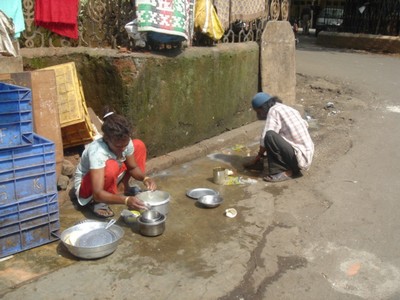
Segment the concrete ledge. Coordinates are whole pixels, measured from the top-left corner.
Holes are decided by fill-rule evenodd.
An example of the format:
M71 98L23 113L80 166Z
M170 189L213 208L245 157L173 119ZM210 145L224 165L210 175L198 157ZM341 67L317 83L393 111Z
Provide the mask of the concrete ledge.
M400 36L387 36L367 34L338 33L332 32L319 32L317 39L317 44L329 47L344 48L377 52L392 53L400 53Z
M171 152L165 155L151 159L147 163L147 173L150 174L170 167L176 164L179 164L187 162L197 158L205 156L219 149L230 146L234 144L246 144L253 141L257 144L264 124L264 122L257 121L241 127L224 133L218 136L205 140L195 145Z

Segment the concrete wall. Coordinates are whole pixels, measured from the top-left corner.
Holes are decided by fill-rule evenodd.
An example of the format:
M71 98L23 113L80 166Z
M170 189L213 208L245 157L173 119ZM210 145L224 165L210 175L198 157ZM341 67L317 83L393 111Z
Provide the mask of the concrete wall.
M259 81L259 47L256 42L236 44L223 44L212 47L195 47L161 53L119 53L115 50L78 48L70 49L51 48L43 49L20 49L24 62L24 70L33 70L72 61L76 63L78 73L81 80L87 105L101 117L104 105L109 105L130 118L135 125L137 136L146 142L150 156L158 156L193 144L254 121L255 117L250 105L251 98L258 91Z

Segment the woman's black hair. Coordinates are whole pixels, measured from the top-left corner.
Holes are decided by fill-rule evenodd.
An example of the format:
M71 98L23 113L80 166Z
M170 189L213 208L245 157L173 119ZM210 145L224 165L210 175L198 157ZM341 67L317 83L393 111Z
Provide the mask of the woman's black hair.
M101 128L103 135L109 138L118 139L123 139L128 137L132 137L133 127L129 120L123 116L118 114L111 109L107 108L105 109L105 113L103 117L103 124Z

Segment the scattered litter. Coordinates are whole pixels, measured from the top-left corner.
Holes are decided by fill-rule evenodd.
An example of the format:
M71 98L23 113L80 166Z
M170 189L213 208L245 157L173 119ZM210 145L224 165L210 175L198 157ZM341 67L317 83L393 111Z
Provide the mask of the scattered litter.
M240 180L240 177L236 176L227 176L224 181L223 185L238 185L242 184Z
M225 179L223 186L224 185L235 185L250 184L254 184L258 182L256 179L249 178L245 178L238 176L227 176Z
M248 178L246 179L241 179L241 182L245 184L254 184L258 182L256 179Z
M400 106L388 106L385 108L389 111L396 113L400 113Z
M314 119L310 117L307 117L307 122L309 126L310 129L317 129L319 128L318 121L317 119Z
M231 155L232 153L231 149L224 149L220 152L223 154L227 155Z
M325 109L334 108L334 103L333 102L329 102L325 105Z
M225 215L230 218L234 218L237 216L237 212L236 209L232 208L229 208L225 210Z
M341 111L339 111L333 110L335 111L330 111L328 114L328 116L332 116L337 114Z
M239 151L247 147L245 147L245 146L240 144L236 144L236 145L232 147L232 150L237 151Z
M0 259L0 263L1 262L5 261L14 257L15 256L11 255Z
M357 183L359 182L355 180L344 180L344 182Z

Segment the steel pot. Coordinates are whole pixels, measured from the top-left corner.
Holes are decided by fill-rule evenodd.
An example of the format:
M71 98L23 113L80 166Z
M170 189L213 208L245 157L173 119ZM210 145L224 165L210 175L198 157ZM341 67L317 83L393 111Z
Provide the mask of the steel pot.
M227 171L225 168L221 167L218 167L213 169L213 180L215 184L222 185L224 184L227 177Z
M139 225L139 231L142 235L147 236L157 236L162 234L165 230L165 226L166 216L162 214L160 214L160 218L157 219L153 221L149 221L149 219L146 219L141 216L137 219L137 221Z
M136 197L145 202L150 206L150 209L155 210L164 215L167 215L169 210L170 194L164 191L161 191L157 190L155 191L148 191L142 192L136 195Z
M149 210L142 212L142 213L140 217L141 221L147 223L152 223L161 220L163 216L162 214L155 210Z

